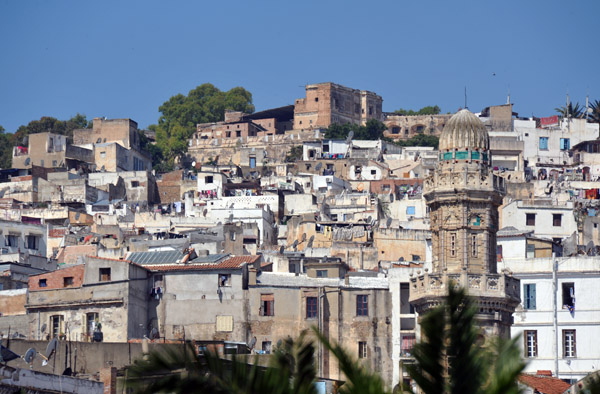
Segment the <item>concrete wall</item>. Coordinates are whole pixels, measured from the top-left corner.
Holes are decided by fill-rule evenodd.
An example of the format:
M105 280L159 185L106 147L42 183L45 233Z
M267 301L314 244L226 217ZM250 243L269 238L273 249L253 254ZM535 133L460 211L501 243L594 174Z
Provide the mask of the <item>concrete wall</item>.
M165 284L164 295L160 302L164 307L164 315L159 316L161 334L167 339L182 339L211 340L246 341L247 317L246 292L243 288L244 276L242 270L227 270L219 271L208 270L199 272L179 272L165 273ZM218 316L230 316L233 321L233 331L217 331L217 320L222 318ZM231 286L219 287L219 274L231 274Z

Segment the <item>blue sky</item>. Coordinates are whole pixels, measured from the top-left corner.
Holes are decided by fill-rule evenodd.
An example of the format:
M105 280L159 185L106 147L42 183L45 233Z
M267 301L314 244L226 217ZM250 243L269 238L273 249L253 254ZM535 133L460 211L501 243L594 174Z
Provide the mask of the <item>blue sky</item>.
M384 111L438 104L444 112L455 112L464 102L464 90L467 86L469 108L475 112L486 106L505 103L508 89L519 115L547 116L566 101L567 90L573 100L584 104L586 95L600 101L600 81L598 44L600 5L598 0L580 1L355 1L351 0L289 1L33 1L1 0L0 5L0 123L9 133L43 115L66 119L79 112L89 117L132 118L143 128L158 121L158 107L172 95L186 92L207 81L224 90L240 85L252 92L257 110L291 104L304 94L304 84L330 81L359 89L372 90L384 98Z

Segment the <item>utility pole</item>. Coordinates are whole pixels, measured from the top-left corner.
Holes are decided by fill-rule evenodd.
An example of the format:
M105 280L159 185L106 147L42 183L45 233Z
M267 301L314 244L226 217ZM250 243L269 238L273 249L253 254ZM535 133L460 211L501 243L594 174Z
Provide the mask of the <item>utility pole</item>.
M557 306L557 293L558 289L557 274L557 267L558 263L556 259L556 255L554 252L552 255L552 268L553 290L553 326L554 334L553 338L554 346L554 350L553 354L554 360L555 377L558 378L559 376L558 351L558 335Z

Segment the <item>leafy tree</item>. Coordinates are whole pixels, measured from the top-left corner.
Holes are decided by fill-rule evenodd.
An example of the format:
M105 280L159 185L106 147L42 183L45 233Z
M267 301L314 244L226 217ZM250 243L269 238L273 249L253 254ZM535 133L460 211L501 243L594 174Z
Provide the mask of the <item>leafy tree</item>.
M287 154L285 158L285 162L292 163L301 160L303 156L303 146L301 145L297 145L292 147L291 147L290 151Z
M13 141L14 135L10 134L5 134L5 130L0 124L0 169L12 168L12 153Z
M191 90L187 96L180 94L173 96L159 107L160 115L158 124L149 126L150 129L156 132L156 144L161 151L161 155L153 158L154 165L163 168L172 169L174 165L174 160L181 157L187 150L188 139L196 132L196 124L222 121L226 110L233 110L248 113L254 112L251 93L241 87L236 87L226 92L221 91L210 83L205 83Z
M488 338L487 343L484 344L475 320L476 309L472 300L466 295L464 290L456 290L450 285L446 303L432 310L423 317L421 326L424 339L414 347L413 352L416 363L407 367L410 376L425 394L519 394L517 378L526 365L520 359L519 336L507 341L496 338Z
M39 120L32 121L25 125L20 126L15 133L15 137L14 140L16 144L21 144L26 145L25 140L28 135L44 132L49 132L57 134L65 135L69 141L72 141L73 129L92 128L92 122L87 120L86 116L78 113L68 120L63 121L53 117L43 117Z
M418 134L407 140L402 140L396 141L396 144L403 146L410 147L414 146L433 147L437 150L439 143L439 138L433 135Z
M435 105L436 106L426 106L417 111L411 110L399 109L393 112L393 114L398 115L405 115L403 116L412 115L433 115L440 114L441 110L439 106Z
M387 127L383 123L375 119L370 119L364 126L360 125L347 123L342 125L335 123L330 125L324 134L324 138L329 139L346 139L351 131L354 132L353 139L360 140L372 140L385 139L383 134Z
M590 107L591 108L591 112L589 116L589 121L595 123L600 123L600 100L594 100L596 101L592 103Z
M579 103L576 103L574 107L572 103L570 103L566 106L564 106L555 108L555 111L562 117L578 118L582 118L584 115L584 108L580 107Z

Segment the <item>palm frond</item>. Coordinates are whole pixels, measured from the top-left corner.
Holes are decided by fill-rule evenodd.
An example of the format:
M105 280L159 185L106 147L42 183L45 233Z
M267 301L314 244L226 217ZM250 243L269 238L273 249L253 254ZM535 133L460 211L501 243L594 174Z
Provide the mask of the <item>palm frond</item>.
M338 344L332 343L326 338L315 328L312 328L323 345L331 352L332 352L338 361L340 370L344 373L346 381L339 391L340 393L349 394L383 394L387 393L383 382L379 376L361 365L342 347Z

